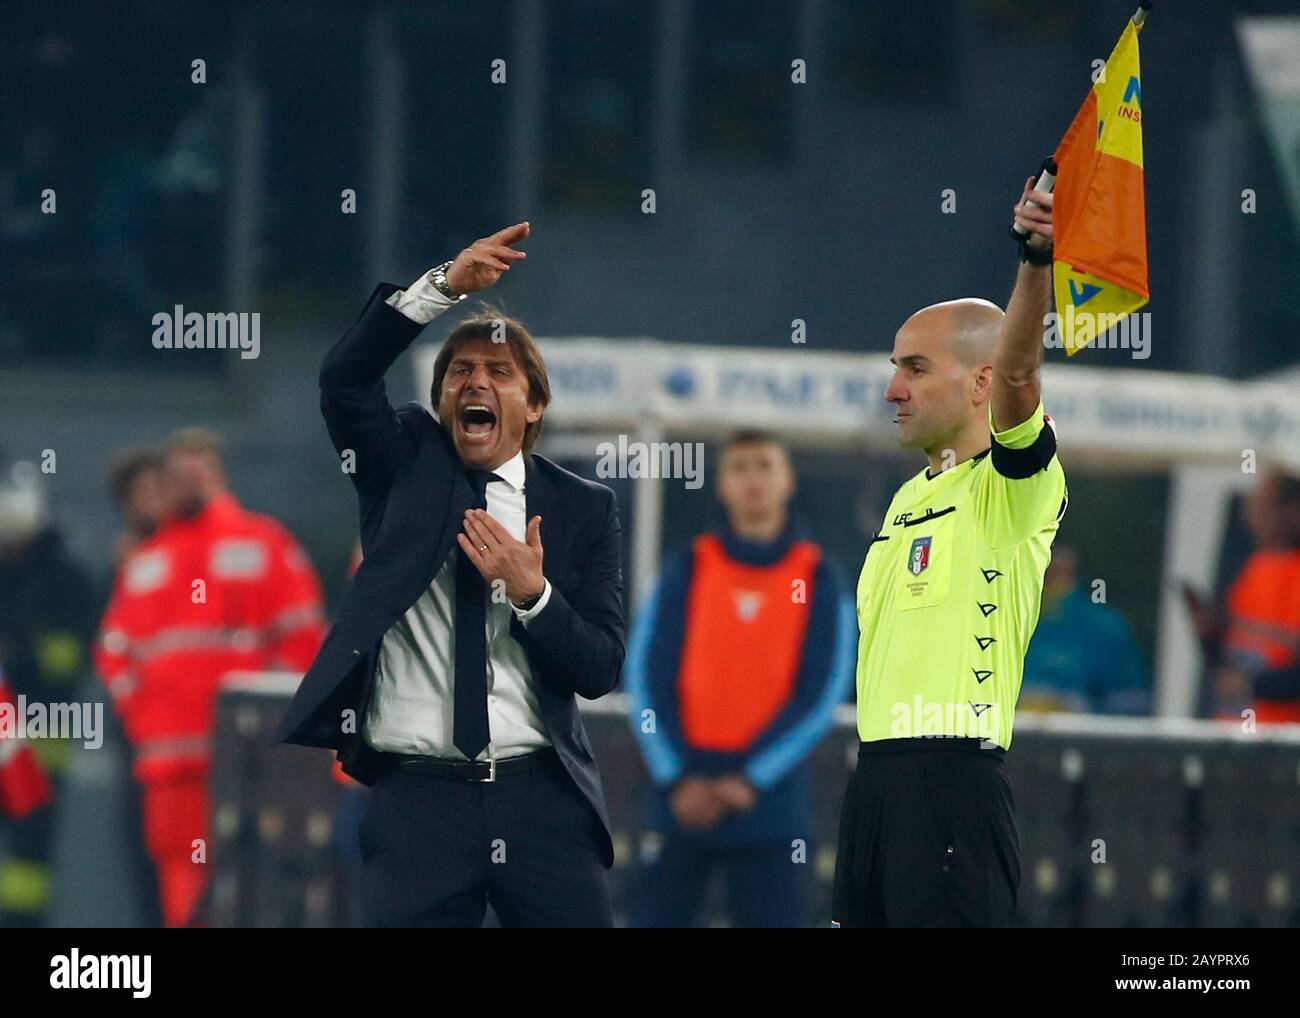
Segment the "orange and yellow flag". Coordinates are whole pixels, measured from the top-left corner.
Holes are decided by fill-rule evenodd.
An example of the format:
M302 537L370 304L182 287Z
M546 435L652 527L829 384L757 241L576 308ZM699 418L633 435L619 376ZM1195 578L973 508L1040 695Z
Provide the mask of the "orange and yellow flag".
M1128 25L1054 154L1057 165L1053 218L1055 226L1053 275L1059 333L1069 356L1146 304L1149 299L1145 220L1141 85L1138 38L1148 5L1143 5Z

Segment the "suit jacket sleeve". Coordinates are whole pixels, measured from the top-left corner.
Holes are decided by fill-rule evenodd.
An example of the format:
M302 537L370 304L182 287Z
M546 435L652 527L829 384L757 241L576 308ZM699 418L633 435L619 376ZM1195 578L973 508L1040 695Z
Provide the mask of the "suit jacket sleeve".
M567 598L554 583L548 605L525 625L525 637L542 667L542 680L567 691L593 700L613 690L622 668L625 648L625 626L622 607L621 532L615 497L609 489L601 489L604 497L599 511L586 530L594 535L588 546L575 549L576 580Z
M361 315L328 352L320 368L321 409L332 442L355 487L362 493L377 493L389 486L397 465L410 451L411 442L387 396L383 376L424 327L387 304L386 299L399 288L383 282L376 288Z

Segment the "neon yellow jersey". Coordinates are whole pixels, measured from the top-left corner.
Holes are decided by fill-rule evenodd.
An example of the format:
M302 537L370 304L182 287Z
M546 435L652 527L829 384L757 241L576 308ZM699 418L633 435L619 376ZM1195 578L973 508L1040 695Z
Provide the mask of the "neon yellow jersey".
M905 483L893 497L882 526L867 551L857 587L856 602L860 633L857 667L857 715L861 741L938 736L980 738L1009 749L1027 645L1038 620L1044 573L1053 541L1068 501L1064 472L1057 457L1055 431L1040 402L1031 418L1004 432L997 433L990 408L991 449L931 478L925 469Z

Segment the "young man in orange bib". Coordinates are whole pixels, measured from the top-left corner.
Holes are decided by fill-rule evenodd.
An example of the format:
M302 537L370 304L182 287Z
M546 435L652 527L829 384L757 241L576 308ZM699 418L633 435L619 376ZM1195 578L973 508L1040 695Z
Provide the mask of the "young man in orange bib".
M811 856L810 777L804 761L830 728L834 706L844 700L851 682L857 630L847 593L818 546L802 534L789 513L796 480L786 450L771 435L746 431L727 443L717 467L717 496L725 512L725 524L667 560L662 576L634 626L625 673L633 724L654 783L648 826L663 839L653 858L643 860L633 895L631 922L640 927L690 926L698 917L713 872L725 874L732 923L741 926L795 926L808 924L801 887Z

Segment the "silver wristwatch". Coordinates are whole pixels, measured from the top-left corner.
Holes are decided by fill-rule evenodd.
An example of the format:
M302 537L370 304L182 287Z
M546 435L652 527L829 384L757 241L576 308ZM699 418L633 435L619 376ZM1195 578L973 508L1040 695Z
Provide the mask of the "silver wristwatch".
M464 298L466 294L453 294L447 280L447 273L454 262L448 261L433 268L430 273L430 279L434 287L444 296L450 300L456 301Z

